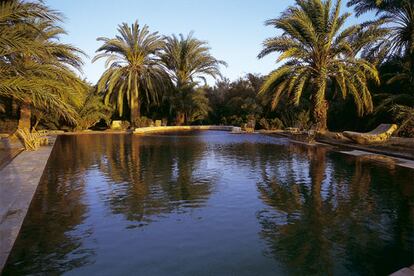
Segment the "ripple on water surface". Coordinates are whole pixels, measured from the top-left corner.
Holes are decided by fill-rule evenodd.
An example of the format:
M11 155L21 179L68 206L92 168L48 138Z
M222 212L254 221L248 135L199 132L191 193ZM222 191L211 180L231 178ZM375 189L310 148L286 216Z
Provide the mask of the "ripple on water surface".
M4 275L41 274L110 275L139 274L144 275L205 275L346 274L385 275L414 262L413 195L413 170L390 167L359 157L349 156L321 147L309 147L290 143L285 139L259 135L237 135L215 131L141 136L127 135L96 135L62 136L58 140L19 236L4 270Z

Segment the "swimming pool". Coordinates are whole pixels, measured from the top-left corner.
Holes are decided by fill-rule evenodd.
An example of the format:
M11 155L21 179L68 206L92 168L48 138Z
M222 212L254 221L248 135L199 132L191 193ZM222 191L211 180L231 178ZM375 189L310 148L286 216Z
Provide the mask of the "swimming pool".
M4 270L5 275L39 274L98 275L208 275L348 274L385 275L414 263L414 171L389 164L347 155L323 146L308 146L292 143L285 139L260 135L238 134L216 131L195 132L142 136L121 134L61 136L57 141L20 233Z

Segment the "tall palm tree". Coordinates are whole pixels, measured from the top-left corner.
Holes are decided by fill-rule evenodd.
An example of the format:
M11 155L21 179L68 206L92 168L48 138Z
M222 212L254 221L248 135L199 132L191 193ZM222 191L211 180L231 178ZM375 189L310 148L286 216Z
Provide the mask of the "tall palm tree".
M130 26L125 23L119 25L118 30L119 34L114 38L107 38L101 37L96 40L102 41L103 45L97 50L98 54L94 57L93 61L106 57L106 66L108 67L101 77L98 83L98 91L104 93L105 104L113 103L116 107L121 117L124 111L124 101L126 101L130 110L130 120L133 127L135 126L135 121L140 115L140 109L142 101L145 100L149 103L157 103L159 94L164 88L167 76L163 67L160 62L159 58L160 52L164 46L164 42L156 31L151 33L145 24L141 29L137 21Z
M357 35L366 42L375 37L365 35L361 33L362 28L357 25L351 26L344 29L344 25L350 14L340 12L341 1L337 0L335 6L331 7L331 1L313 0L296 0L296 5L285 10L279 18L267 20L266 25L272 26L283 31L282 35L264 40L264 48L258 57L262 58L270 53L277 52L281 53L277 62L286 61L284 64L270 74L261 89L260 94L264 95L270 93L272 97L272 108L276 107L283 93L291 97L294 104L298 105L302 96L308 92L311 96L313 111L313 120L318 131L326 131L327 125L328 93L341 95L345 98L348 94L352 95L360 115L366 112L371 112L373 108L372 100L367 83L370 78L379 83L377 70L374 65L363 59L357 57L357 52L360 47L360 43L356 43L353 38Z
M167 69L171 79L174 84L174 88L169 98L172 109L175 109L177 117L177 124L187 123L188 119L188 115L186 111L193 109L198 106L193 104L196 98L200 104L206 100L203 93L199 93L196 97L193 95L195 87L200 80L206 82L205 77L209 76L215 79L221 76L219 65L226 65L225 62L217 59L211 55L207 42L199 40L193 37L192 31L185 37L181 33L179 36L173 35L165 38L166 42L164 46L163 53L161 57L162 61ZM205 106L205 103L199 106ZM202 111L200 113L206 113Z
M77 96L84 87L82 83L72 69L80 69L82 62L79 56L82 52L73 46L59 42L59 36L66 33L63 29L57 26L57 22L61 21L60 14L50 9L41 3L33 3L17 0L1 1L0 9L0 96L13 99L20 104L21 114L19 124L19 128L30 128L31 109L42 109L65 118L71 122L75 122L75 111L71 104L76 103Z

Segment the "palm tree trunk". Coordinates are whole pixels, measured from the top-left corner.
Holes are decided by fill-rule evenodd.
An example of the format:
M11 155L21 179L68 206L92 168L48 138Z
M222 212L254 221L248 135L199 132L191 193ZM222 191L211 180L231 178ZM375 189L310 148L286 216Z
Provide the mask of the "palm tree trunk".
M31 117L31 108L29 104L25 103L24 103L20 105L20 116L18 124L18 128L21 129L29 129L30 131L31 121L30 123Z
M132 128L136 128L137 127L136 122L137 120L140 116L140 106L137 97L131 97L131 102L130 121Z
M321 100L314 104L313 118L315 125L315 129L320 132L325 132L327 129L327 120L328 102L325 100Z
M316 93L313 97L313 119L315 126L316 131L321 132L325 132L327 129L327 119L328 103L325 98L326 86L326 71L323 67L320 74L316 80L316 85L317 89Z

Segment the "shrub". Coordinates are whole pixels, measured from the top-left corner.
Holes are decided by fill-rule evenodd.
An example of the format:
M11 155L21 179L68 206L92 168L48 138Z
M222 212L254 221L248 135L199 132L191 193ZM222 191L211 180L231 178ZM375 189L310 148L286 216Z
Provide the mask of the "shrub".
M154 125L153 120L144 116L140 117L136 119L135 120L135 125L138 127L149 127Z
M399 128L397 132L398 135L401 136L410 137L414 137L414 108L406 106L400 105L394 105L392 109L394 115L399 124Z
M270 119L269 123L271 131L272 130L276 130L285 128L284 127L284 125L282 121L278 118L272 118L274 119Z
M311 124L310 115L309 111L301 111L297 116L295 122L295 127L296 127L303 130L309 129L311 128Z
M270 130L270 125L267 119L265 118L261 118L259 121L259 123L260 127L266 130Z
M224 118L224 120L222 120L226 125L239 126L239 127L243 125L244 123L244 119L236 115L232 115L232 116Z

